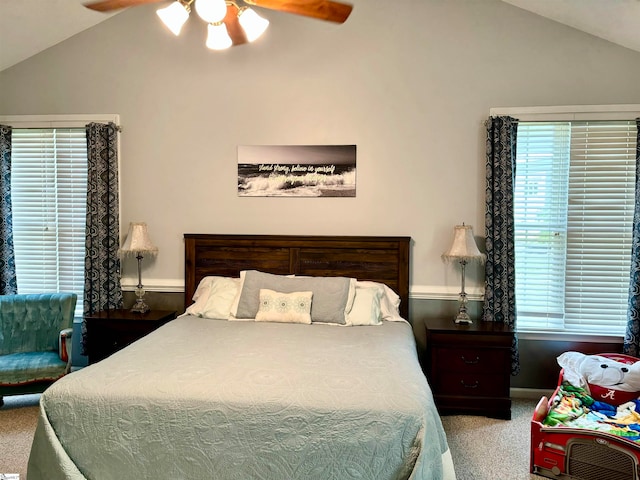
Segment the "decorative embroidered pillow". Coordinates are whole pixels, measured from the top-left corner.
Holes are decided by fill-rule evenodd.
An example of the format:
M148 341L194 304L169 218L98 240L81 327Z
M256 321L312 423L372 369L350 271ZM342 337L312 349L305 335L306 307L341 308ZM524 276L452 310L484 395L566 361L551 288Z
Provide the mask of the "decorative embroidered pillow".
M271 322L294 323L311 324L311 310L313 291L285 293L267 289L260 289L259 294L259 306L258 311L255 316L255 321L260 322Z

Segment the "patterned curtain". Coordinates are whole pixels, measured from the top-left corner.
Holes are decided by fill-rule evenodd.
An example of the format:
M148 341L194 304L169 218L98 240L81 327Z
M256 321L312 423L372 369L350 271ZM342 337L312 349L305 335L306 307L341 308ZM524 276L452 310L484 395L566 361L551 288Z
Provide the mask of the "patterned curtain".
M631 257L630 281L626 332L624 342L623 352L634 357L638 357L640 353L640 117L636 121L637 128L636 159L635 202L635 207L633 225L633 236Z
M10 126L0 125L0 269L0 295L17 294L17 286L14 251L12 215L11 192L11 144L12 130Z
M88 166L86 231L85 285L83 309L86 316L101 310L108 309L122 308L123 298L119 280L120 276L120 260L117 252L119 247L119 207L117 141L118 127L113 123L103 124L91 123L86 126ZM86 355L86 326L83 321L82 350Z
M517 120L510 117L492 117L486 123L487 132L486 147L486 203L485 220L487 260L485 266L486 281L483 320L504 323L515 329L516 319L515 273L514 222L514 200L513 196L516 165ZM516 375L520 369L517 336L514 335L512 347L512 375Z

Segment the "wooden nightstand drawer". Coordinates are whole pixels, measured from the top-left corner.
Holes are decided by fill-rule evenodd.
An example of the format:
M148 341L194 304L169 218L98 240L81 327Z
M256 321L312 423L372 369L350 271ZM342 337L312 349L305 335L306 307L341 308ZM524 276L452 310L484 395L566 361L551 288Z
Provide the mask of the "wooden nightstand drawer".
M488 373L497 372L500 374L504 371L505 365L510 359L510 352L503 349L477 348L450 348L434 346L432 350L431 361L435 371L458 372L473 373L471 372Z
M504 376L500 374L488 374L453 372L440 372L435 378L432 386L440 395L481 396L491 397L500 396L509 396L508 387L505 392Z
M511 348L511 337L502 333L493 333L496 327L492 326L490 331L484 331L480 334L479 327L475 327L475 334L471 331L469 326L457 326L453 327L465 330L443 331L430 331L429 335L434 343L438 345L451 347L470 348L474 348L479 346L492 348L496 347Z

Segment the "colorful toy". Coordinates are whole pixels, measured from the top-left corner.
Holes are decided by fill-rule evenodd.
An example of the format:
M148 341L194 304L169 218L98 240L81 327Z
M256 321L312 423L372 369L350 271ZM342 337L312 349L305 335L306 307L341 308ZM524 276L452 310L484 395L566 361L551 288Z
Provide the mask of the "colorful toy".
M571 351L561 354L558 358L558 364L562 367L564 380L576 387L584 388L595 400L609 403L613 405L620 405L638 397L640 393L640 363L636 358L621 354L589 355L578 352Z

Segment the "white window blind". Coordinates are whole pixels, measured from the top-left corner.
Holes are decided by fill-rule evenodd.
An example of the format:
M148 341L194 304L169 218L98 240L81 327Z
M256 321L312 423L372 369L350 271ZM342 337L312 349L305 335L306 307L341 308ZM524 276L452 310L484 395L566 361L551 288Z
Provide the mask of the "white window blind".
M18 293L73 292L77 294L76 316L81 316L84 281L87 167L86 136L84 128L48 128L44 129L12 129L12 170L11 177L14 241Z
M539 123L522 123L518 124L517 143L516 176L514 192L515 253L516 257L516 288L517 322L520 327L525 326L556 330L562 328L564 315L566 230L567 226L568 175L570 155L570 122L549 124Z
M514 207L516 242L516 297L519 330L547 330L622 335L625 329L629 282L632 224L634 211L636 128L634 121L572 121L568 122L521 122L518 126L516 179Z

